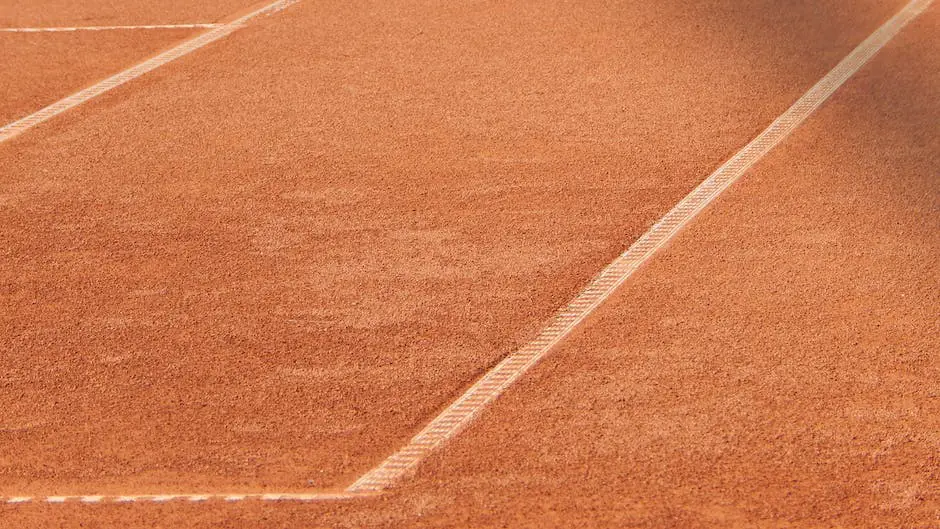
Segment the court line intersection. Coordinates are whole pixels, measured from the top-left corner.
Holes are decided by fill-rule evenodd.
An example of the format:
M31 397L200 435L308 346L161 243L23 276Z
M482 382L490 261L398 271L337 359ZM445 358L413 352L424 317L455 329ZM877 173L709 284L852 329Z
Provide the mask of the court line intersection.
M224 37L243 26L252 19L262 15L268 15L278 12L300 0L277 0L230 22L222 24L149 59L45 107L34 113L6 125L0 128L0 143L7 141L40 124L72 108L111 90Z

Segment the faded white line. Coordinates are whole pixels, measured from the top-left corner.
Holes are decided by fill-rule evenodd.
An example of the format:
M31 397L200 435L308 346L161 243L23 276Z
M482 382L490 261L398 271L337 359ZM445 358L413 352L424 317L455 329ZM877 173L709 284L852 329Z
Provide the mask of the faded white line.
M130 503L208 502L258 501L265 502L302 502L348 500L356 498L370 497L376 495L369 493L332 492L291 493L221 493L199 494L154 494L132 495L68 495L46 496L22 496L0 497L0 504L19 504L38 503L55 504L66 503L89 504Z
M58 32L99 31L126 30L174 29L204 29L220 27L225 24L205 23L194 23L190 24L174 24L152 25L119 25L97 26L50 27L29 27L7 28L0 28L0 32L13 33L35 33Z
M627 250L605 268L570 302L556 313L534 339L510 355L489 371L399 450L362 476L345 490L352 492L379 492L390 487L414 471L417 466L474 420L485 408L568 335L660 248L670 240L690 221L756 162L791 133L849 78L909 22L926 9L932 0L914 0L867 38L765 130L707 178L644 234Z
M277 0L239 18L231 22L220 25L150 59L125 70L87 88L58 101L30 115L6 125L0 128L0 142L6 141L74 107L143 75L155 69L220 39L233 32L253 18L262 15L275 13L300 0Z

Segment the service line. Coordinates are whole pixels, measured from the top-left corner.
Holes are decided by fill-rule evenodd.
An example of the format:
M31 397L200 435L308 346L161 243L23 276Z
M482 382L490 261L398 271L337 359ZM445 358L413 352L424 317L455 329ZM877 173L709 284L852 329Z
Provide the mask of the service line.
M624 252L605 268L571 301L552 316L535 339L507 357L484 375L404 446L358 479L341 493L312 491L308 494L216 494L102 496L98 495L0 497L0 503L23 504L35 502L56 503L146 502L223 500L228 501L258 500L269 501L325 501L373 496L393 486L414 471L418 465L473 421L484 409L574 330L635 271L752 166L791 133L905 26L931 4L933 0L913 0L859 45L762 132L702 182Z
M300 0L276 0L233 21L219 25L160 54L54 103L34 113L0 128L0 143L8 140L39 124L44 122L68 110L145 74L224 37L241 27L251 19L258 16L277 12Z
M0 32L15 33L33 33L56 32L97 31L124 30L170 29L204 29L220 27L225 24L205 23L194 23L190 24L174 24L152 25L126 25L92 26L56 27L32 27L10 28L0 28Z

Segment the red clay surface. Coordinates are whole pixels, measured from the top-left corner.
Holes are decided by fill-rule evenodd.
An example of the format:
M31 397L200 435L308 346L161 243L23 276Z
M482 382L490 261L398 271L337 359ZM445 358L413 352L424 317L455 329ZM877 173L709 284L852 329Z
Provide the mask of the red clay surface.
M38 110L91 84L137 63L162 50L195 34L194 30L160 30L147 32L115 31L63 33L0 33L0 96L0 126Z
M208 1L174 0L123 1L107 0L84 0L78 1L56 0L4 0L0 5L0 27L46 27L69 26L116 25L182 24L193 23L211 23L229 19L230 15L257 4L256 0L216 0Z
M727 156L747 141L901 4L816 4L780 13L770 2L612 7L589 3L533 9L530 4L356 7L326 2L301 4L0 146L0 161L14 176L0 183L4 320L0 494L230 490L335 485L371 466L485 368L528 336L539 322ZM936 58L937 9L906 31L829 105L624 289L616 301L399 492L378 500L338 504L0 507L0 514L14 524L212 525L458 526L549 525L860 525L879 520L929 523L937 513L936 338L938 224Z
M742 13L704 5L688 8L565 6L535 11L523 3L500 7L359 7L310 1L241 31L230 38L7 144L0 155L14 177L4 182L7 303L4 346L9 358L2 493L139 492L185 489L298 489L338 485L372 465L486 367L519 344L554 309L728 154L741 146L894 10L879 6L817 12L816 8L767 16L757 4L750 25Z

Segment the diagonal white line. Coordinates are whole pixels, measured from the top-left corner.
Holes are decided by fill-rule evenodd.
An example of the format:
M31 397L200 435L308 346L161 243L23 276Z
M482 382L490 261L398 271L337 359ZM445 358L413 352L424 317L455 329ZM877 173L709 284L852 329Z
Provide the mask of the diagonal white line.
M55 27L29 27L7 28L0 28L0 32L13 33L33 33L56 32L97 31L124 30L163 29L189 29L212 28L220 27L225 24L205 23L193 23L191 24L173 24L151 25L125 25L91 26Z
M300 0L277 0L235 20L215 27L160 54L54 103L34 113L0 128L0 143L8 140L35 126L48 120L70 109L147 73L224 37L236 30L251 19L258 16L277 12Z
M553 316L535 339L507 357L484 375L462 395L435 418L408 443L357 480L345 490L352 492L378 492L389 488L409 474L432 453L453 438L514 382L545 356L581 323L629 277L660 248L674 237L682 228L769 151L783 140L827 99L852 75L909 22L926 9L933 0L913 0L858 46L766 129L714 172L664 216L629 248L606 267L570 302Z

